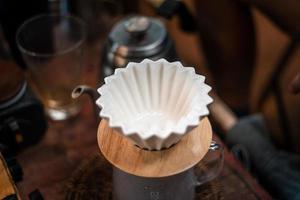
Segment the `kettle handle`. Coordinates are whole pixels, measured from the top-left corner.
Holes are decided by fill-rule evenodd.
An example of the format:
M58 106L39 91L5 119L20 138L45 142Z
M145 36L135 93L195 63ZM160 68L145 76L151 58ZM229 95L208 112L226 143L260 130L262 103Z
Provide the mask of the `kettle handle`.
M199 164L201 163L201 165L202 169L200 171L196 170L195 169L196 181L195 185L196 189L196 192L198 192L200 188L200 186L212 180L217 177L220 173L223 167L224 161L224 147L213 140L210 145L209 150L205 157L203 158Z

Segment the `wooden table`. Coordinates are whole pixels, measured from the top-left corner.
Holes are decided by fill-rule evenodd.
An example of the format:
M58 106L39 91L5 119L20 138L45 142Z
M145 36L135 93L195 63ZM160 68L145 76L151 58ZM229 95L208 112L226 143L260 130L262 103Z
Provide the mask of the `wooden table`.
M83 162L100 153L96 140L98 123L94 118L91 104L88 100L79 116L66 122L49 122L49 128L43 140L37 145L29 148L20 154L17 158L21 165L24 171L24 175L23 180L17 184L20 194L23 199L32 191L38 188L46 199L63 199L65 195L63 191L64 186L71 176L75 169ZM219 179L223 189L223 195L224 199L272 199L249 173L243 168L237 160L226 150L225 155L225 164Z

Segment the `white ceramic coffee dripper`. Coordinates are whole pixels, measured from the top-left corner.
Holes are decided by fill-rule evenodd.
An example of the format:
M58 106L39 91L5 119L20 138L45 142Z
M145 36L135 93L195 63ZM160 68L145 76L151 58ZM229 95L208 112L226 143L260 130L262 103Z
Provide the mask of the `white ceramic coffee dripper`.
M204 83L205 77L196 74L194 68L190 67L183 67L180 62L174 62L170 63L163 59L156 61L146 59L139 63L129 63L126 68L118 68L113 75L105 78L105 84L97 90L101 96L96 102L101 109L100 116L103 118L108 119L110 127L118 129L120 133L129 138L137 145L142 148L150 150L159 150L163 148L167 148L176 143L192 128L199 124L199 120L209 113L207 106L212 100L208 93L212 88Z
M179 61L170 63L163 59L156 61L146 59L140 63L129 63L126 68L117 69L113 75L105 79L105 84L98 91L101 96L97 101L97 105L101 108L100 116L102 117L98 131L98 143L102 153L113 166L113 197L118 200L147 199L155 200L162 199L194 199L195 191L201 184L214 178L219 174L223 161L223 150L217 143L211 142L212 132L209 120L205 117L208 113L207 105L213 101L208 95L210 87L204 83L204 77L196 74L192 67L183 67ZM210 160L206 171L200 174L196 174L195 168L199 162L203 163L204 156Z
M210 87L204 83L204 77L196 74L193 68L184 67L178 62L169 63L165 60L152 61L147 59L139 63L129 63L126 68L116 70L115 74L105 79L105 84L98 90L101 96L96 102L102 109L99 115L108 121L105 123L116 131L121 138L113 141L120 141L126 137L134 143L126 143L129 148L122 153L122 146L111 142L108 148L104 137L98 136L100 149L104 155L114 166L113 174L114 198L122 200L137 199L149 199L153 200L164 199L194 199L195 193L195 188L217 176L222 166L222 149L214 142L207 146L211 140L211 129L201 133L199 127L200 120L202 124L210 122L203 117L208 115L207 105L213 101L208 95ZM215 162L207 172L199 175L195 174L194 167L208 150L219 152L217 158L211 163ZM183 156L188 152L194 155L178 163L178 157ZM210 136L200 138L207 141L200 141L196 144L197 134L208 134ZM115 156L133 156L128 159L115 159L111 157L113 151ZM197 151L197 146L203 145L202 151ZM132 165L140 165L137 169L133 169ZM155 170L155 168L165 168L169 170ZM185 166L176 167L187 161ZM186 149L188 148L195 149L195 152ZM176 149L178 153L171 155ZM158 158L165 159L162 163ZM116 150L111 146L117 146ZM109 142L114 140L110 137ZM137 156L141 161L136 160ZM134 144L140 147L135 147Z

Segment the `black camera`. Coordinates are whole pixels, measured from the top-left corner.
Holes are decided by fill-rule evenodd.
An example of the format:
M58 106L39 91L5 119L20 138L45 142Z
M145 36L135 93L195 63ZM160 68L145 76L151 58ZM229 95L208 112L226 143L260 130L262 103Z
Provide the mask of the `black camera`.
M47 128L46 118L44 113L43 106L40 102L33 94L28 87L25 81L18 93L9 99L4 101L0 102L0 151L5 155L14 155L20 150L30 145L37 143L41 139L45 132Z

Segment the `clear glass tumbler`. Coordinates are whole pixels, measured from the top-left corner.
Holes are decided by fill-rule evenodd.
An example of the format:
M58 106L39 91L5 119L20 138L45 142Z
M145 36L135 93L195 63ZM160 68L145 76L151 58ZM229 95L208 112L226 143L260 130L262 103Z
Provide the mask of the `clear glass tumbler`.
M73 16L50 15L46 14L33 17L23 23L17 32L16 38L18 46L21 52L26 65L29 69L30 75L36 89L46 108L46 111L50 118L54 120L64 120L75 115L80 111L81 105L80 101L73 100L70 95L73 88L81 82L83 59L83 52L86 35L86 24L80 19Z

